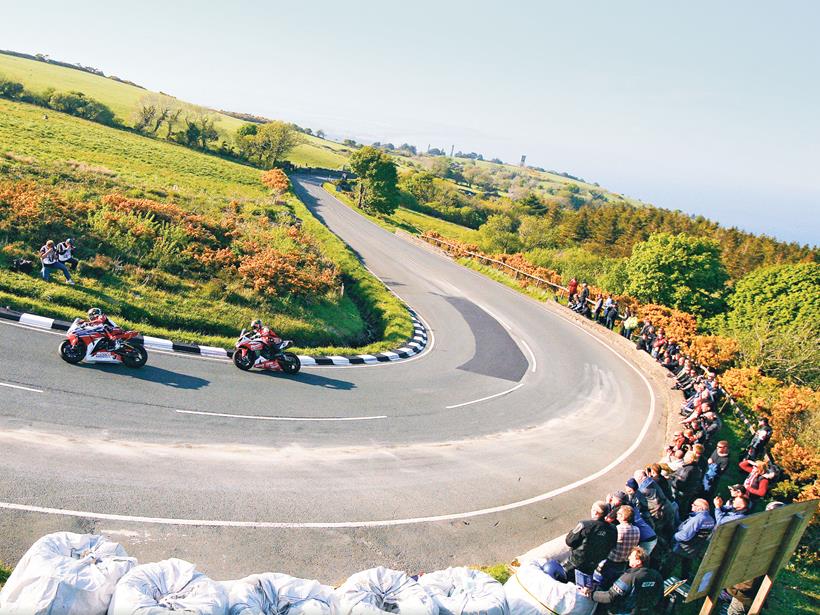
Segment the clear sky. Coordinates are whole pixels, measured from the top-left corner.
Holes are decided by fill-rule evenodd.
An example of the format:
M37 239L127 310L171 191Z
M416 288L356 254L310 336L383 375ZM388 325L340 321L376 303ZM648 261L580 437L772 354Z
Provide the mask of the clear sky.
M723 223L801 243L820 244L820 2L723 1L678 3L650 1L517 2L437 0L394 1L230 2L157 1L41 2L4 2L0 18L0 48L47 54L57 59L89 65L192 102L285 119L338 136L461 149L516 162L525 153L529 163L573 174L659 206L708 216Z

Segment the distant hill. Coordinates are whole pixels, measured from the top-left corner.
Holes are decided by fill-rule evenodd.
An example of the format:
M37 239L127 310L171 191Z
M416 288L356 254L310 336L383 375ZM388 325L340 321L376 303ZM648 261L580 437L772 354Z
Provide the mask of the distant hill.
M0 74L9 79L23 83L26 88L33 91L43 91L49 88L66 91L79 91L107 105L125 125L132 125L134 112L143 98L154 93L141 86L117 77L107 76L101 70L49 59L44 56L33 56L16 52L0 51ZM310 135L304 135L305 143L294 149L288 158L293 164L337 169L345 165L346 159L345 155L349 150L340 144ZM247 121L258 122L267 119L248 114L214 111L218 118L216 127L226 139Z

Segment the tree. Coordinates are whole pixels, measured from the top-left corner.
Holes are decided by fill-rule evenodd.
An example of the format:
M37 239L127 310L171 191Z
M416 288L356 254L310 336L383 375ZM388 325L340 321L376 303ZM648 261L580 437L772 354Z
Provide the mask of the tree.
M22 83L11 81L0 75L0 98L4 98L12 100L18 99L24 93L24 87Z
M559 239L557 230L548 219L540 216L523 216L518 231L519 239L524 249L529 250L536 248L556 248L559 244Z
M820 266L815 262L785 265L777 265L758 269L740 279L728 301L729 310L719 328L721 332L738 340L744 365L759 366L767 374L790 383L804 384L816 387L820 384L820 315L816 307L820 304Z
M238 150L240 157L250 160L255 155L257 150L255 137L258 131L258 124L246 123L238 128L234 136L234 142Z
M389 156L370 146L366 146L351 154L349 161L351 170L358 176L357 185L357 201L359 206L365 209L384 214L393 213L397 207L399 194L397 186L398 179L396 165Z
M321 139L324 139L326 134L324 130L320 129L316 131L316 136Z
M518 224L516 220L509 216L502 214L497 214L489 217L486 223L481 226L479 230L480 234L480 244L483 249L492 253L498 252L509 253L517 252L520 248L518 232Z
M273 121L259 127L254 140L258 155L262 162L272 167L283 160L291 150L302 142L301 136L291 124L279 121Z
M402 181L403 188L413 196L419 203L423 204L428 203L434 200L436 195L436 187L434 183L435 178L434 175L428 172L422 172L418 173L411 173L404 177Z
M714 315L722 308L728 276L720 257L720 246L712 240L684 234L672 235L665 232L651 235L647 241L636 244L627 263L628 284L625 291L640 301L657 303L700 316Z

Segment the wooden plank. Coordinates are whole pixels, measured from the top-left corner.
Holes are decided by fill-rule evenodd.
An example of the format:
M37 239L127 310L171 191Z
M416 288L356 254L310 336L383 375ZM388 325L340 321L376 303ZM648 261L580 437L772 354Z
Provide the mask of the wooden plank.
M735 528L726 556L715 573L709 584L708 595L700 611L700 615L711 615L717 604L717 600L725 584L726 577L731 570L734 562L739 552L739 548L748 532L748 527L742 523Z

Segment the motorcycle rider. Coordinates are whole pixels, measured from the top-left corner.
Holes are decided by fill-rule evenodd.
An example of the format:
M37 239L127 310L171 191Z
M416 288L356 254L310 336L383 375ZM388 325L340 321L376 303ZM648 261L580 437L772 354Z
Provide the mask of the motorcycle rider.
M109 348L117 349L121 343L119 339L114 335L122 330L99 308L93 307L87 311L87 320L80 323L87 330L96 332L99 331L105 334L105 338L100 342L100 349Z
M270 328L263 323L261 319L255 319L251 324L251 331L248 335L249 339L258 339L262 341L264 345L262 353L265 358L271 358L281 340Z

